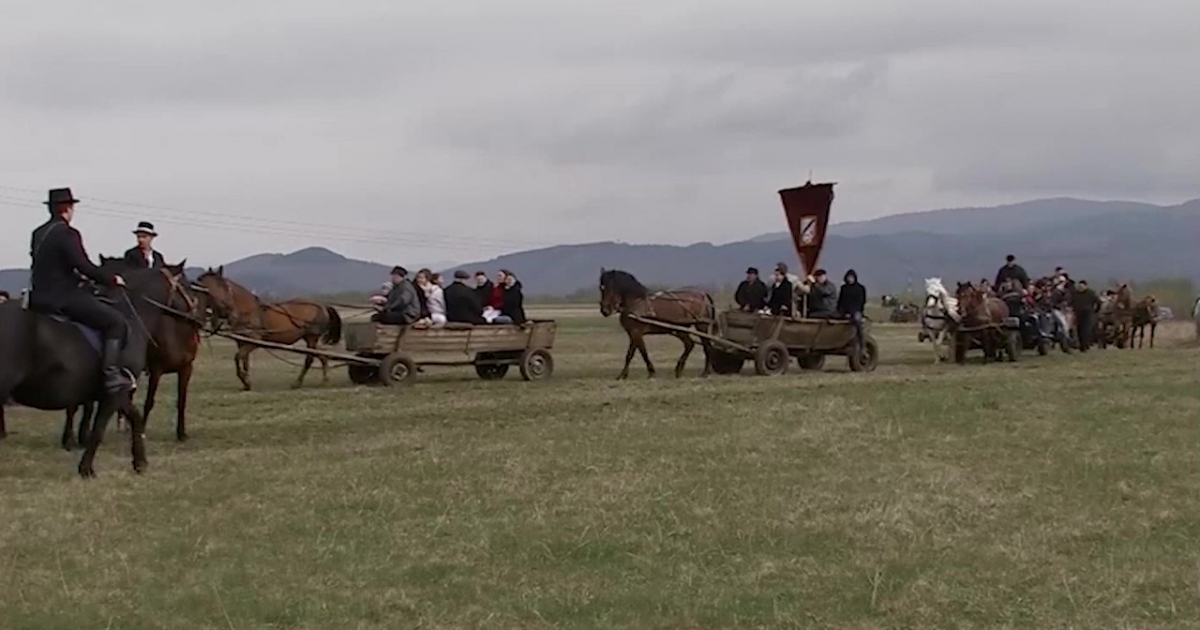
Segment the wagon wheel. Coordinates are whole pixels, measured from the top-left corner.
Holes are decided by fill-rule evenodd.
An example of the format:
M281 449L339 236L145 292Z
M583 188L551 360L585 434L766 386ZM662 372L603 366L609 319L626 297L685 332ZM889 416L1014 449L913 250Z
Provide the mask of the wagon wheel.
M790 359L786 345L777 340L771 340L758 347L755 356L755 370L757 374L770 376L781 375L787 372Z
M824 354L810 354L797 357L797 362L800 369L817 371L823 369L826 357Z
M1050 344L1048 340L1043 336L1041 336L1039 331L1039 337L1036 346L1037 352L1039 356L1045 356L1049 353Z
M398 352L387 355L381 362L379 369L379 378L384 385L391 386L406 384L414 377L417 371L417 367L415 363L408 355Z
M877 342L870 336L866 336L861 353L856 354L852 353L849 358L849 366L852 371L859 372L869 372L874 371L878 364L879 356L879 351Z
M377 381L379 377L379 367L375 365L363 364L349 364L347 367L349 377L352 383L360 385L365 385Z
M718 374L725 375L736 374L740 372L744 366L745 360L743 356L718 350L713 350L711 357L711 366L713 371Z
M485 380L498 380L504 378L508 371L510 366L507 364L476 364L474 367L479 377Z
M553 357L548 350L540 348L526 350L521 359L519 368L523 379L529 381L543 380L552 376L554 365Z
M1010 362L1016 362L1020 356L1023 344L1022 343L1019 331L1009 331L1006 335L1005 351Z

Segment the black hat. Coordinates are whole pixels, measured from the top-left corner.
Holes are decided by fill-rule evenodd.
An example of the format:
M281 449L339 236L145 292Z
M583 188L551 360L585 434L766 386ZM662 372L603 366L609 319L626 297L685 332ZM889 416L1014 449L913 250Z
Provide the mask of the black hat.
M154 226L151 222L142 221L138 223L137 228L132 232L135 234L147 234L151 236L157 236Z
M52 207L58 205L79 203L79 200L74 197L70 188L49 189L48 200L44 204Z
M1015 260L1015 256L1011 254L1010 254L1006 256L1006 262L1014 262Z
M818 268L813 274L815 276L827 275L827 273L825 269Z
M454 272L454 279L461 279L465 280L471 278L467 271L462 270L458 270Z
M755 267L749 267L746 271L747 274L759 275L759 270Z
M405 276L409 275L406 269L400 266L396 266L391 270L391 274L396 275Z

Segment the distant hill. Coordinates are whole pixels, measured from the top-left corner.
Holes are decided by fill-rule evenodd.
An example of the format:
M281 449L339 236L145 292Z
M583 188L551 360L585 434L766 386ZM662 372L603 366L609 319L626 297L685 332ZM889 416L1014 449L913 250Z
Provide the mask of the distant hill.
M1075 276L1102 283L1111 278L1135 281L1169 277L1189 278L1200 284L1200 199L1172 207L1120 201L1102 202L1073 199L1049 199L989 208L963 208L897 215L868 221L834 224L820 262L839 278L846 269L853 267L874 294L920 288L924 277L938 276L950 281L991 277L1007 253L1014 253L1031 274L1046 273L1061 264ZM798 263L787 233L769 233L751 240L719 245L700 243L687 246L643 245L608 242L561 246L525 251L456 266L469 271L510 268L520 276L528 296L561 296L596 287L601 267L626 269L650 286L726 286L739 280L747 266L755 265L766 272L780 260L797 269ZM226 264L226 275L262 294L280 297L374 291L386 277L391 265L350 259L318 246L287 254L261 254ZM15 291L26 284L26 270L0 270L0 288Z

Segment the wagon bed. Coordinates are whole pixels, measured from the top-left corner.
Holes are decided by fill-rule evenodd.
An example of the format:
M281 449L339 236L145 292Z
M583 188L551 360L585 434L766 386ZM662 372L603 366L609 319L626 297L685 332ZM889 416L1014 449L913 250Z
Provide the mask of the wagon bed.
M795 358L799 367L805 370L820 370L828 355L847 356L851 371L873 371L878 364L878 345L869 332L869 323L863 322L866 332L863 355L855 356L851 351L856 340L855 328L850 320L777 316L743 311L728 311L718 315L717 326L720 338L728 343L713 349L713 369L719 373L737 373L747 361L753 359L756 373L766 375L782 374L786 371L791 358Z
M553 371L552 349L556 332L556 322L552 320L532 320L523 324L494 324L478 325L451 323L440 327L399 326L370 322L355 322L346 325L344 331L346 349L361 360L348 364L349 376L354 383L364 384L378 380L388 385L403 383L412 378L421 366L474 366L478 375L485 380L503 379L511 366L517 365L524 380L541 380L549 377Z

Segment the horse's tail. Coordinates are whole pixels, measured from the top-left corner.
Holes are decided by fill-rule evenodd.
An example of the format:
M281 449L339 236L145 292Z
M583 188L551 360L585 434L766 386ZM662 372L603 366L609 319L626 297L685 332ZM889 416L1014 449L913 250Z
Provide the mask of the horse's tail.
M323 342L328 345L335 345L341 341L342 329L342 321L340 316L336 309L331 306L326 306L325 310L329 319L326 329L322 338Z

